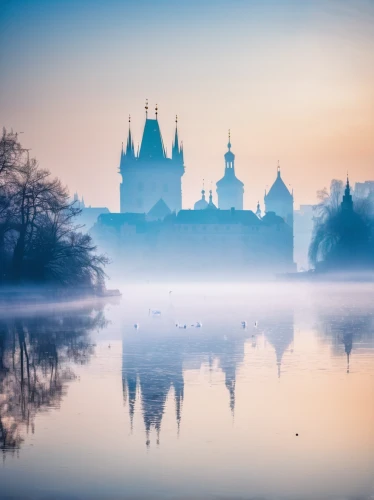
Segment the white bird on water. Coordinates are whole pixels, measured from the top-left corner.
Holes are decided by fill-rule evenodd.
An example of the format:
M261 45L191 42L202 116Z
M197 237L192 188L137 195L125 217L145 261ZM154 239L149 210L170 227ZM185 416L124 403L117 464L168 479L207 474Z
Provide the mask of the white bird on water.
M134 326L135 329L139 329L139 324L137 323L135 323Z
M159 316L161 315L161 311L160 310L150 309L149 310L149 315L155 316Z
M202 327L202 323L198 321L198 323L197 321L195 326L198 328Z
M244 330L247 326L247 322L246 321L242 321L241 324L241 325Z

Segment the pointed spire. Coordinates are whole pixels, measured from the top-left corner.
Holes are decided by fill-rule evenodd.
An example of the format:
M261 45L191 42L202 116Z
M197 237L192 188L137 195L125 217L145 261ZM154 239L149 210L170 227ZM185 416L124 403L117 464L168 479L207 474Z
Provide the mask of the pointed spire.
M146 99L145 107L146 119L148 118L148 99Z
M182 141L180 145L179 145L178 124L178 117L176 114L175 123L175 133L172 148L172 159L178 161L178 164L179 163L183 164L184 160L183 155L183 148Z
M212 190L209 190L209 203L212 204L213 203L212 198Z
M131 132L131 115L129 115L129 120L128 118L129 125L128 136L126 148L126 157L128 158L132 158L135 156L134 153L134 147L133 140Z
M157 121L158 118L158 106L156 103L155 110L155 115Z
M178 117L176 114L175 125L176 123L175 130L175 134L173 144L173 153L174 151L174 150L179 153L179 145L178 128Z
M228 133L228 142L227 146L229 151L231 150L231 131L229 128Z
M261 218L261 210L260 205L258 200L256 212L256 216L259 218Z
M278 159L277 170L277 176L280 177L280 163Z
M352 196L350 190L350 185L349 181L348 172L347 173L347 178L346 185L343 198L341 205L341 206L343 210L352 211L353 209L353 203Z

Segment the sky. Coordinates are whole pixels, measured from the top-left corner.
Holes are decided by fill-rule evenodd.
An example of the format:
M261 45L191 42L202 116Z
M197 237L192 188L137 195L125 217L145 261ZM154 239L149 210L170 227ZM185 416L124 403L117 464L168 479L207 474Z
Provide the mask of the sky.
M113 211L119 211L119 160L122 141L126 141L129 113L136 144L141 138L145 117L144 104L148 97L151 117L156 103L164 142L170 153L176 114L184 147L186 171L183 180L183 208L191 208L199 198L203 180L206 188L215 190L215 183L223 176L228 128L231 132L232 151L236 154L236 175L245 183L244 208L255 210L258 199L262 207L264 192L275 181L278 159L285 184L294 190L295 206L315 202L317 190L329 185L332 178L344 179L348 171L352 183L374 178L374 0L148 0L0 0L0 125L19 132L22 143L43 167L62 179L72 194L76 191L92 206L106 206Z

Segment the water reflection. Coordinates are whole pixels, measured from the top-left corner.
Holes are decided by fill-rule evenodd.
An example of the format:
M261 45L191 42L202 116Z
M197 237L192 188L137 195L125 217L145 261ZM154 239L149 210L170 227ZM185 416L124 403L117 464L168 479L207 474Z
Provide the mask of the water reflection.
M34 423L36 414L52 408L58 408L62 399L66 394L68 383L75 378L73 364L86 364L92 355L94 347L89 338L89 333L92 329L104 326L105 320L102 311L93 311L92 307L84 306L73 311L54 314L39 314L28 316L9 317L0 319L0 447L4 452L18 450L24 438L24 430L34 432Z
M153 429L156 434L156 443L159 444L162 419L169 393L173 393L176 421L179 434L184 396L184 370L189 369L200 369L207 363L210 370L216 369L222 371L228 395L228 404L233 417L235 412L235 392L237 371L244 359L246 343L256 348L258 340L265 339L271 346L275 353L276 374L280 377L283 354L292 346L294 335L294 321L292 308L284 310L280 310L274 315L249 311L249 316L259 318L244 328L234 328L229 324L218 324L214 321L200 329L193 325L188 328L180 330L168 317L169 321L152 323L141 332L127 331L123 338L122 371L123 393L124 401L128 408L132 430L136 404L139 400L145 431L147 448L150 444L150 434ZM222 331L227 332L223 336Z
M372 349L374 346L374 317L372 312L358 306L354 307L351 305L332 310L323 309L318 311L318 331L331 346L333 355L341 355L343 346L346 357L346 372L350 373L350 363L353 346L361 350L367 348Z
M119 307L105 307L106 324L101 310L83 307L74 311L25 315L1 320L0 351L0 385L1 447L11 452L23 447L18 460L5 460L0 470L2 493L18 498L66 499L167 498L185 499L226 498L334 499L368 498L372 491L372 466L374 462L373 393L374 381L373 292L340 294L336 289L331 294L311 288L288 293L284 290L233 288L222 291L212 287L174 288L170 298L169 289L143 286L140 290L128 289ZM160 309L161 315L151 315L149 308Z

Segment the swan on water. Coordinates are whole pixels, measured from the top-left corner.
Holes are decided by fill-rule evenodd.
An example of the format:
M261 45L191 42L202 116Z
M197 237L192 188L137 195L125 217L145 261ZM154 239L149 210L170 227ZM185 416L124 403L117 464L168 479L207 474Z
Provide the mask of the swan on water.
M246 328L247 326L247 322L246 321L242 321L241 324L242 328Z
M135 323L134 326L135 329L139 329L139 324L137 323Z
M160 310L150 309L149 310L149 315L155 316L159 316L161 315L161 311Z

